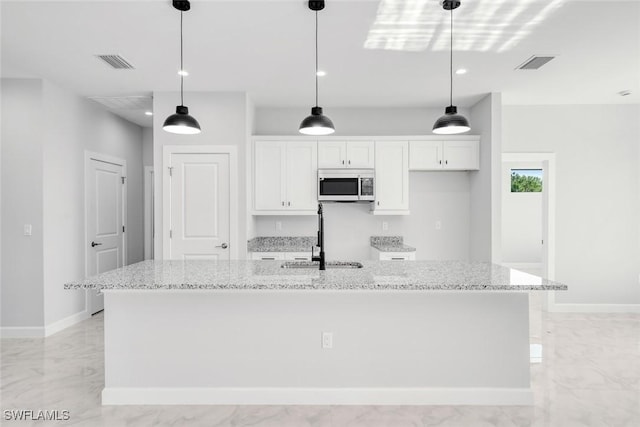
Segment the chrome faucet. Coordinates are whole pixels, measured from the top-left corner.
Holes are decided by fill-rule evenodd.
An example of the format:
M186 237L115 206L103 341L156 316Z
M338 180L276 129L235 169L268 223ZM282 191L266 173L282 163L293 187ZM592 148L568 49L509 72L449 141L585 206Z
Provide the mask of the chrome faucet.
M314 254L314 248L313 245L311 249L312 255L312 261L319 261L319 270L325 270L326 268L325 262L324 241L324 227L323 208L322 203L318 203L318 233L317 231L318 241L317 246L321 247L320 248L319 256L316 257Z

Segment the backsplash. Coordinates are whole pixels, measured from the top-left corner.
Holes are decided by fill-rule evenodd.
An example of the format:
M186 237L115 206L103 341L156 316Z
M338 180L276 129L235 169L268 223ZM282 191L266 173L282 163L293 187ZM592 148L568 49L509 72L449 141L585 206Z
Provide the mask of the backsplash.
M407 216L375 216L370 214L370 205L365 203L325 203L325 247L328 260L347 260L368 259L371 255L371 236L402 236L405 244L416 248L416 259L451 260L469 260L470 203L468 172L420 172L410 174L410 206L411 214ZM254 236L315 236L318 228L317 215L308 216L274 216L254 217L255 228ZM440 228L435 226L438 221Z

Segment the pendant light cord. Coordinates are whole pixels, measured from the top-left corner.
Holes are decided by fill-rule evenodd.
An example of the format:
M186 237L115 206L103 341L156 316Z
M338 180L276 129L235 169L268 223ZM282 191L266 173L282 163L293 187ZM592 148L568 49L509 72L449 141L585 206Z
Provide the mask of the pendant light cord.
M453 81L453 72L452 68L453 58L453 8L451 8L450 11L451 15L450 16L450 106L453 106L452 101Z
M316 100L316 107L318 107L318 52L318 12L316 9L315 14L315 80L316 86L315 90Z
M180 14L180 67L181 89L181 106L184 106L183 95L184 72L183 61L183 11L181 11Z

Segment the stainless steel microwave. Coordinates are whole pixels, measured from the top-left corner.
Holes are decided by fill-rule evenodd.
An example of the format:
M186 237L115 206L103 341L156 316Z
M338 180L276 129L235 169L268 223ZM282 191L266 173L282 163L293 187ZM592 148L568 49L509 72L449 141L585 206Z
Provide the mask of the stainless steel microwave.
M318 201L374 201L374 169L318 169Z

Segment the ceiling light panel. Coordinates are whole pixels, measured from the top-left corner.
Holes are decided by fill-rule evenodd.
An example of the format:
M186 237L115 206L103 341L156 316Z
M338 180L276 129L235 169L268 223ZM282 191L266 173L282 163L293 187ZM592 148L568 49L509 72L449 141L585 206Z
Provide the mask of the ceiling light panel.
M456 41L453 49L460 51L506 51L514 47L568 0L557 0L543 1L537 0L479 0L465 3L465 8L456 19ZM426 50L437 51L448 50L449 29L446 20L448 14L442 12L439 0L381 0L378 9L375 21L370 28L364 47L368 49L375 49L409 51L422 51Z

